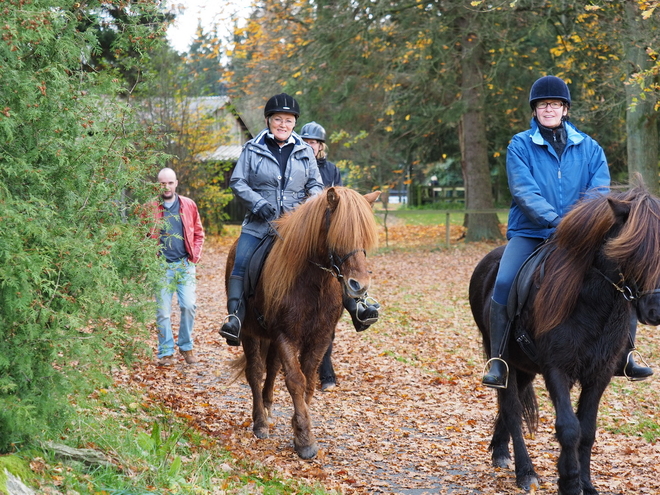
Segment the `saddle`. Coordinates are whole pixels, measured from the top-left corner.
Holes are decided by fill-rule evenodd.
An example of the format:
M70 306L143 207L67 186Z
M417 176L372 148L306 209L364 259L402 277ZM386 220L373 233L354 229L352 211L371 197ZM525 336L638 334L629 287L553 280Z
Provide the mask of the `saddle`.
M537 362L538 355L534 341L527 331L519 325L514 326L514 322L520 315L524 306L527 301L532 286L534 274L538 268L540 271L540 278L542 279L544 275L544 262L555 247L547 243L543 243L528 257L518 271L516 275L507 300L507 312L509 320L509 329L513 326L515 329L514 338L520 347L533 362Z
M274 233L271 232L261 240L251 257L248 264L244 278L244 293L246 300L255 294L257 285L266 259L270 252L274 243L275 237Z

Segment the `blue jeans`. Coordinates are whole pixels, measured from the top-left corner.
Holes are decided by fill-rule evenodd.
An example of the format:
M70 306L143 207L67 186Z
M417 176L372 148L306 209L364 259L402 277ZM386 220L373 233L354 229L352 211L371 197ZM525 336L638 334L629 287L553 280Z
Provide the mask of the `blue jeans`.
M520 237L513 237L508 243L502 256L496 279L492 298L498 303L506 306L511 286L518 271L524 262L529 256L545 239L540 238Z
M248 262L261 241L261 239L249 234L241 233L238 242L236 250L234 266L231 275L233 277L244 277Z
M160 289L156 294L157 309L156 314L156 320L158 332L158 358L174 354L174 341L171 323L172 303L173 295L176 291L180 312L180 321L177 345L181 351L188 351L193 349L193 340L192 336L196 309L196 266L185 259L178 262L164 263L165 275L161 282Z

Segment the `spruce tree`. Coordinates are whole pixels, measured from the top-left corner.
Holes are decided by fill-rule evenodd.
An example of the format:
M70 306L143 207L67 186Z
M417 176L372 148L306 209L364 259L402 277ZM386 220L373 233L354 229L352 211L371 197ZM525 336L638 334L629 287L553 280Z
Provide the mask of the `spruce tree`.
M34 0L27 2L0 1L0 253L0 452L6 452L40 434L47 434L65 423L70 406L67 394L96 385L118 358L130 359L136 348L136 334L144 317L153 317L144 307L151 299L150 272L155 263L156 245L147 238L138 216L132 215L137 206L156 192L152 181L160 159L146 128L137 125L129 93L140 81L142 59L152 43L161 41L163 17L156 2L128 2L115 6L95 0L82 4L73 0Z

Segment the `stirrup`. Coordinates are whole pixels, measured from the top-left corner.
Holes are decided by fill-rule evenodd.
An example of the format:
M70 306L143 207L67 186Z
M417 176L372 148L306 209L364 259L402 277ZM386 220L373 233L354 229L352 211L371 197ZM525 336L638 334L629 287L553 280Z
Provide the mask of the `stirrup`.
M505 360L500 357L492 357L485 363L482 374L482 384L490 388L494 388L505 389L508 387L508 379L510 370L508 364ZM483 383L483 378L486 374L486 370L489 369L489 365L495 361L500 361L504 364L506 369L506 373L505 380L503 385L489 385Z
M227 315L223 320L223 324L219 330L219 334L226 339L229 339L235 341L240 341L240 333L242 325L241 321L236 314L232 313ZM232 317L237 319L239 324L239 330L237 335L236 335L223 331L224 324L229 322Z
M377 311L380 309L380 305L372 296L368 296L363 299L356 300L356 308L355 317L361 324L366 325L371 325L377 322L379 318L378 315L370 318L360 319L360 312L369 309L368 302L373 301L371 305L372 308Z
M651 369L650 367L642 355L634 348L627 353L625 363L623 367L622 373L625 378L630 381L642 381L649 377L647 376L638 378L628 375L627 371L628 365L631 359L639 366L640 364L647 368Z

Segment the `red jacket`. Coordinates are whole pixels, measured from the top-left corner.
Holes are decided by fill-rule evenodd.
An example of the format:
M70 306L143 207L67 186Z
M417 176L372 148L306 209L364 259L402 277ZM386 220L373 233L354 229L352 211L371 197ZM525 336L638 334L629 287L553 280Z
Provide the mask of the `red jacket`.
M189 261L196 263L200 260L205 236L197 206L193 200L183 196L178 195L180 203L180 214L182 222L184 234L184 242ZM160 237L161 223L164 213L164 208L161 202L155 201L149 204L154 222L151 228L150 236L155 239Z

